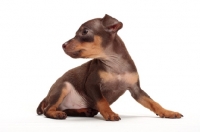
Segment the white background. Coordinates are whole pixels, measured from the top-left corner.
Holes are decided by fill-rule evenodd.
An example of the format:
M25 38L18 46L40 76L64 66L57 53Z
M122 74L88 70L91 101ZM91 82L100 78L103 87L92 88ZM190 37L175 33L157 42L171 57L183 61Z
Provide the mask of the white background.
M116 1L106 0L96 1L92 0L88 1L79 0L69 1L65 0L61 1L54 0L44 1L36 0L32 1L22 0L15 1L7 0L1 0L0 3L0 102L0 132L15 131L93 131L157 131L161 132L176 131L200 132L200 109L199 105L200 99L200 41L200 0L142 0L138 1L132 0ZM123 28L118 33L125 43L130 54L135 62L139 72L142 87L154 100L158 102L164 107L171 110L177 111L183 114L185 118L179 119L165 119L157 118L156 115L143 107L131 98L130 94L127 91L117 102L112 105L112 109L121 116L122 120L118 122L105 122L100 114L94 118L77 118L69 117L65 120L56 120L48 119L43 116L37 116L36 109L39 103L46 95L50 87L55 81L59 77L66 71L87 61L83 59L72 59L63 52L61 45L66 41L73 37L76 31L82 23L90 19L103 17L106 13L116 18L124 24Z

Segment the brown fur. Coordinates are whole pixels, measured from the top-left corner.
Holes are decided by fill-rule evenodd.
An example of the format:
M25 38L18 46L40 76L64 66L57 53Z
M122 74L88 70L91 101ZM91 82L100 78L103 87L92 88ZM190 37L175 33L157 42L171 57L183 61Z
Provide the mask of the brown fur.
M117 31L123 27L123 24L116 19L105 14L104 18L99 18L88 21L81 25L81 26L76 33L75 37L63 44L63 49L65 53L73 58L92 58L92 60L82 65L68 71L53 84L48 94L40 104L37 109L37 113L40 115L44 113L44 115L50 118L60 119L64 119L68 116L83 116L92 117L99 112L103 116L105 120L116 121L120 120L120 118L109 106L114 102L127 90L129 90L133 98L142 105L161 117L174 118L181 118L182 114L164 109L161 105L151 99L150 96L141 89L139 81L139 76L136 67L127 50L121 38L117 35Z

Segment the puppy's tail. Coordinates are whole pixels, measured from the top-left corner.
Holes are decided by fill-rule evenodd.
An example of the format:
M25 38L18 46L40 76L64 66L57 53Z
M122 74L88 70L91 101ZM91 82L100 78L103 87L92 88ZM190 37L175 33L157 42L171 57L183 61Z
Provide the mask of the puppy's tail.
M40 103L37 109L37 114L40 115L44 113L44 109L46 106L46 100L45 102L46 98L44 98Z

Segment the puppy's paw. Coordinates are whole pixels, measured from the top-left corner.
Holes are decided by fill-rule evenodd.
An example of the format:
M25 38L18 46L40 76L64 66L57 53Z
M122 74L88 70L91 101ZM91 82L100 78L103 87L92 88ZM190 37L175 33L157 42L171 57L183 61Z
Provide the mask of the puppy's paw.
M162 118L171 118L172 119L179 118L183 117L183 115L177 112L175 112L167 110L164 110L156 114L157 115L161 117Z
M60 111L56 111L54 115L56 116L54 116L56 120L57 119L66 119L67 116L65 112Z
M106 112L102 113L103 116L106 121L117 121L121 120L121 119L118 114L117 114L113 112Z
M49 111L44 113L47 118L58 119L66 119L67 115L65 112L59 111Z

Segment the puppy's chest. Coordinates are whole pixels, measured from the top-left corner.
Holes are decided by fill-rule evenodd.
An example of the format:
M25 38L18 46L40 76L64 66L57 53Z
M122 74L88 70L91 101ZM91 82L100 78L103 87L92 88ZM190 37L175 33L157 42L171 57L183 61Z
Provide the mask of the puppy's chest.
M101 90L104 91L115 90L113 91L118 90L125 90L133 86L138 80L138 74L135 72L130 73L128 72L120 74L108 72L102 71L99 72L99 73L101 80Z

